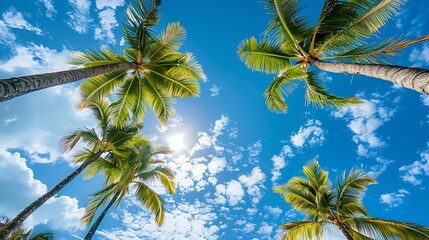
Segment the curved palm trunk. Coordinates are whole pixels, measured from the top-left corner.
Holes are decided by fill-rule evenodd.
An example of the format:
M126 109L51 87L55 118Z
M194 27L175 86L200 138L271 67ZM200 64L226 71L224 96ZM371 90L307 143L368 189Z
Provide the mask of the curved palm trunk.
M0 102L8 100L18 96L26 94L34 91L77 81L86 78L92 77L106 73L126 69L137 68L139 64L132 62L127 62L123 63L119 63L100 66L77 69L57 72L33 75L0 80Z
M377 78L390 81L402 86L425 94L429 94L429 70L418 68L411 68L391 65L371 64L345 63L341 63L323 62L315 58L311 58L307 61L312 65L322 70L330 72L339 73L359 74L363 75Z
M114 196L106 207L93 224L91 228L86 235L84 239L87 240L93 239L92 238L101 222L108 211L118 198L121 192L117 191Z
M98 152L90 159L79 167L50 190L46 193L41 196L22 210L19 214L0 229L0 239L5 239L8 235L11 232L21 225L30 215L47 201L55 195L85 169L89 165L98 159L102 152Z

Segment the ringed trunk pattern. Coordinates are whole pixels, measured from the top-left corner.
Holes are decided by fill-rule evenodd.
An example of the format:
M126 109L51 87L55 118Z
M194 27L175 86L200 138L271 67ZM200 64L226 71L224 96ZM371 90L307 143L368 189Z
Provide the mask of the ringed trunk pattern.
M124 69L138 68L138 64L133 62L125 62L123 63L118 63L100 66L76 69L69 70L50 73L39 74L27 76L4 79L0 80L0 102L8 100L18 96L26 94L34 91L68 83L74 82L81 79L93 77L99 75Z
M86 235L84 239L85 240L91 240L101 222L108 211L118 198L121 192L117 191L114 196L106 207L93 224L91 228Z
M339 63L325 62L321 61L313 57L308 59L308 62L312 65L322 70L330 72L339 73L359 74L363 75L377 78L393 82L399 85L425 94L429 94L429 70L418 68L411 68L391 65L373 64L344 63Z
M98 159L102 152L98 152L90 159L79 167L69 175L60 182L53 188L46 193L41 196L30 204L25 208L14 218L3 226L0 230L0 239L6 239L9 233L11 232L21 225L30 215L47 201L55 195L85 169L89 165Z

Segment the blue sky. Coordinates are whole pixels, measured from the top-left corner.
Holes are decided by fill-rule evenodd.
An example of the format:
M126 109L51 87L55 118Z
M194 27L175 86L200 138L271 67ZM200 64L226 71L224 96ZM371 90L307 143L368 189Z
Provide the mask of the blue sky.
M302 85L286 99L290 109L287 114L275 114L266 109L262 94L273 76L249 71L236 56L237 44L246 37L259 36L265 29L269 17L260 1L165 1L161 7L161 20L159 30L171 22L181 22L187 31L188 37L181 50L193 52L203 67L208 80L201 83L201 97L177 101L177 114L167 127L160 127L151 112L145 118L144 134L154 141L165 143L174 136L182 136L185 147L165 158L176 173L179 191L173 198L164 194L167 201L166 224L160 228L156 227L150 214L129 197L105 218L96 235L97 239L276 239L279 224L303 218L272 191L273 186L284 183L293 176L302 175L301 168L308 160L317 159L323 168L330 172L332 181L344 168L361 167L377 178L379 183L368 188L363 201L372 217L410 221L429 226L427 203L429 178L429 97L396 86L386 81L351 75L320 73L321 77L332 92L342 96L359 95L366 103L340 110L328 108L318 109L305 106ZM94 126L95 121L87 110L79 111L75 107L79 100L76 83L52 88L23 96L0 104L0 214L12 216L75 169L68 161L72 154L61 155L58 145L59 139L77 128ZM34 0L2 0L0 6L0 78L67 69L72 68L67 63L75 52L109 46L119 51L124 48L120 24L126 5L123 0ZM87 231L78 223L90 195L102 187L102 176L86 181L80 176L28 219L26 226L51 227L61 239L81 238ZM429 10L425 5L427 0L412 0L381 30L380 38L403 35L412 39L427 34L429 27ZM390 59L393 64L429 68L429 43L422 43L408 48L399 55ZM303 1L307 7L306 13L313 18L318 15L322 1Z

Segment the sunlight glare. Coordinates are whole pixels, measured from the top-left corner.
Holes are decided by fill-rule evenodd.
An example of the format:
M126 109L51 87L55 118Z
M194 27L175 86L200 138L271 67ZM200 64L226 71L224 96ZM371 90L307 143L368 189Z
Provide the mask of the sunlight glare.
M183 134L176 134L168 137L168 144L171 149L171 150L175 151L175 152L186 148L183 138Z

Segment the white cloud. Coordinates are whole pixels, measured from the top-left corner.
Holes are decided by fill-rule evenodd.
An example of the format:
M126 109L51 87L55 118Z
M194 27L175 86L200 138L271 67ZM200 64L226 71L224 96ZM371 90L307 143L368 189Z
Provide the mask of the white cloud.
M253 158L258 156L262 150L262 145L261 140L259 140L257 141L248 147L247 149L249 152L249 157Z
M423 103L425 106L429 106L429 95L423 95L422 93L421 98L421 99Z
M429 44L424 44L421 50L420 50L416 48L413 49L409 57L409 61L413 63L413 67L420 67L424 65L429 65Z
M178 239L182 240L189 239L215 239L219 238L218 233L221 229L214 225L213 221L217 219L217 215L213 211L212 207L197 200L193 203L183 202L172 206L170 211L166 211L165 222L162 227L157 227L153 221L152 217L148 211L142 211L139 209L132 209L129 207L122 211L119 218L122 222L123 228L116 227L109 229L100 230L95 234L103 236L108 239Z
M223 158L213 157L211 161L210 161L208 165L208 169L211 175L215 175L224 170L227 165L226 160L227 159Z
M63 50L59 51L55 49L51 49L42 45L38 45L31 43L27 46L16 45L13 50L13 55L7 60L0 62L0 74L8 76L17 75L24 75L48 72L62 70L66 70L72 67L68 62L74 53L66 48L64 46Z
M261 226L260 226L258 231L257 232L260 236L261 234L262 239L266 238L270 238L271 235L273 231L273 226L271 226L267 223L266 222L262 222Z
M119 45L122 46L125 44L125 40L123 36L120 41Z
M419 177L422 176L429 176L429 151L420 154L421 158L421 160L420 161L416 161L413 163L409 165L405 165L399 168L399 170L401 173L401 177L403 181L408 182L416 186L421 185L422 181L423 180Z
M239 178L239 182L244 185L247 189L247 193L251 196L253 197L251 201L255 204L259 202L262 197L261 188L265 188L263 184L264 184L266 178L265 175L259 167L254 167L251 173L247 176L242 174Z
M11 44L16 38L15 34L13 34L7 26L6 23L2 20L0 20L0 43L5 44Z
M405 202L404 201L405 196L410 194L408 191L403 189L399 189L397 192L382 194L380 197L380 203L386 204L387 205L391 208L397 207Z
M285 157L293 158L296 155L294 155L291 147L287 145L284 145L279 155L274 155L271 159L273 162L273 167L272 172L271 170L272 176L271 181L274 182L279 178L281 174L280 171L286 166L286 162Z
M17 12L16 10L12 8L2 14L3 19L6 24L7 27L11 28L24 29L34 32L39 35L42 35L42 30L39 28L34 26L26 21L23 16L21 12Z
M53 14L57 12L54 7L51 0L38 0L43 3L46 9L46 16L50 18L51 18Z
M72 11L66 12L70 19L66 22L72 29L81 34L85 34L90 27L90 22L91 24L92 20L90 17L90 11L91 1L89 0L68 0L69 3L72 8Z
M291 140L292 144L296 147L301 148L307 143L311 146L318 144L318 145L322 145L325 139L324 135L324 131L320 126L323 124L318 120L309 119L305 125L300 127L299 131L295 134L291 136Z
M161 133L165 133L168 131L174 130L183 126L183 119L179 116L176 114L175 116L171 118L168 122L168 125L164 126L158 125L156 125L156 129Z
M211 86L213 87L208 90L211 92L211 96L218 96L220 92L221 88L217 86L214 84Z
M0 212L10 217L15 215L30 203L46 192L47 188L45 184L35 178L32 170L26 165L26 159L22 158L18 152L13 153L6 151L0 149L0 184L3 188L0 188ZM40 208L33 213L24 224L30 227L43 223L48 224L54 229L70 230L81 229L80 219L84 213L84 208L79 208L77 199L66 196L54 197L49 200Z
M387 121L392 117L396 110L387 108L383 106L381 101L376 99L364 100L364 104L350 106L333 112L332 115L337 118L343 118L349 121L348 127L354 132L353 140L357 145L357 152L359 156L369 157L374 155L374 150L386 145L385 143L381 138L376 135L376 131Z
M95 28L94 38L101 41L112 44L116 44L115 36L113 30L115 28L119 25L115 17L115 11L117 7L124 5L124 0L96 0L96 6L99 11L98 15L100 19L100 26Z
M392 163L393 161L378 157L375 159L377 162L378 163L369 167L369 170L367 170L367 174L372 177L375 178L376 178L380 175L386 170L388 165Z
M238 181L234 180L233 180L229 182L228 181L225 192L225 196L226 196L228 201L231 206L234 206L243 201L243 198L245 195L244 191L241 185Z

